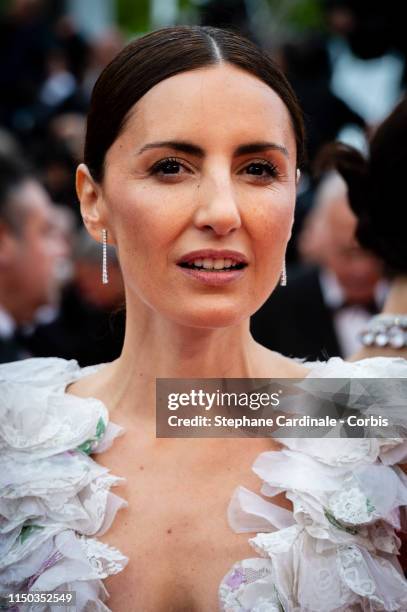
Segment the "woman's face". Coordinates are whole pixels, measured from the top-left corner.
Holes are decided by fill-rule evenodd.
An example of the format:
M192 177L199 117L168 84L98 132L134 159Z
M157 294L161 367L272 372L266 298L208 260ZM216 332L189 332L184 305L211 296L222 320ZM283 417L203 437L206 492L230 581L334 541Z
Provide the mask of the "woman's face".
M165 80L154 87L134 106L123 130L107 153L105 178L101 187L101 207L111 239L117 246L125 284L127 301L140 299L155 311L176 322L194 327L217 328L235 324L250 316L263 304L279 280L287 243L292 228L296 182L296 145L288 111L276 93L259 79L230 65L225 64L179 74ZM203 272L188 266L225 268L242 258L247 262L243 268ZM190 253L208 249L219 252L208 256ZM234 258L223 256L223 249L241 254ZM180 265L180 260L185 258L191 263Z

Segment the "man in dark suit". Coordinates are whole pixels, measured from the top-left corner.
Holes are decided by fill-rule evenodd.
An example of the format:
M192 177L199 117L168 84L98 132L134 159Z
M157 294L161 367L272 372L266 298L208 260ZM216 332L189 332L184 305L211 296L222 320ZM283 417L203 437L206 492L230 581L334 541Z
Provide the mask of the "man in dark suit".
M360 248L355 239L356 219L348 205L346 187L339 175L331 173L325 178L318 191L314 208L299 240L299 250L308 263L288 272L287 287L278 287L251 320L251 331L256 340L267 347L289 356L324 360L332 356L348 357L360 348L358 334L371 316L382 307L386 291L386 285L382 278L382 264L377 258Z
M120 355L123 344L125 328L124 291L120 267L114 247L108 245L107 254L109 273L109 284L105 285L101 284L100 265L100 245L90 237L84 228L76 234L73 251L73 273L71 281L63 290L56 317L50 322L41 323L24 338L25 345L33 355L43 357L55 356L67 359L75 359L82 367L112 361Z
M56 264L58 259L66 254L66 248L55 228L54 218L55 212L53 205L45 191L20 162L0 155L0 363L27 357L27 353L22 347L18 339L20 327L32 322L39 307L54 300L58 285L56 274Z
M318 269L313 267L308 269L299 269L290 274L287 287L277 288L259 311L251 319L251 331L256 340L268 347L291 357L305 357L312 360L317 359L325 359L330 356L342 354L334 327L332 314L324 302L319 279Z

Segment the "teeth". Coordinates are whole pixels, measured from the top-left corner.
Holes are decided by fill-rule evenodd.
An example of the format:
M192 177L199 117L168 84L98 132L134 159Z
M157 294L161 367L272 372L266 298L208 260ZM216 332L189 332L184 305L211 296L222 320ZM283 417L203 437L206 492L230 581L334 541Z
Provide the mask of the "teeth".
M219 258L215 259L209 258L197 258L189 263L192 264L196 267L202 267L207 270L218 270L232 268L237 266L238 264L237 262L227 258Z
M212 259L208 258L204 258L203 261L203 267L206 269L214 269L219 270L224 268L225 266L225 262L224 258Z
M203 260L203 267L206 269L212 269L213 267L213 260L209 259L210 258L206 258L204 259Z

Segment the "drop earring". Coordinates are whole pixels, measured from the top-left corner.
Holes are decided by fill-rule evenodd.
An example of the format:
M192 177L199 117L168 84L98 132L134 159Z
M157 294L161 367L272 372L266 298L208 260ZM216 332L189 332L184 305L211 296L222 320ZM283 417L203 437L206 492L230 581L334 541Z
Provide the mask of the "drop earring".
M282 286L286 286L287 284L287 280L286 265L285 260L284 258L280 279L280 285Z
M107 257L107 231L106 229L102 229L102 283L104 284L108 284L109 280L108 280Z

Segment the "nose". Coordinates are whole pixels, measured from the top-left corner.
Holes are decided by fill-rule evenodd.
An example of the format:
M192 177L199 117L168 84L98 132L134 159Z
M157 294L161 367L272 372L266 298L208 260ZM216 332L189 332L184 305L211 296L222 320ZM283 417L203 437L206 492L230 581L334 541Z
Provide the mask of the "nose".
M197 196L198 200L194 218L195 226L202 230L213 230L214 233L220 235L226 235L241 227L241 217L232 183L229 177L215 177L211 176L203 179L200 184Z

